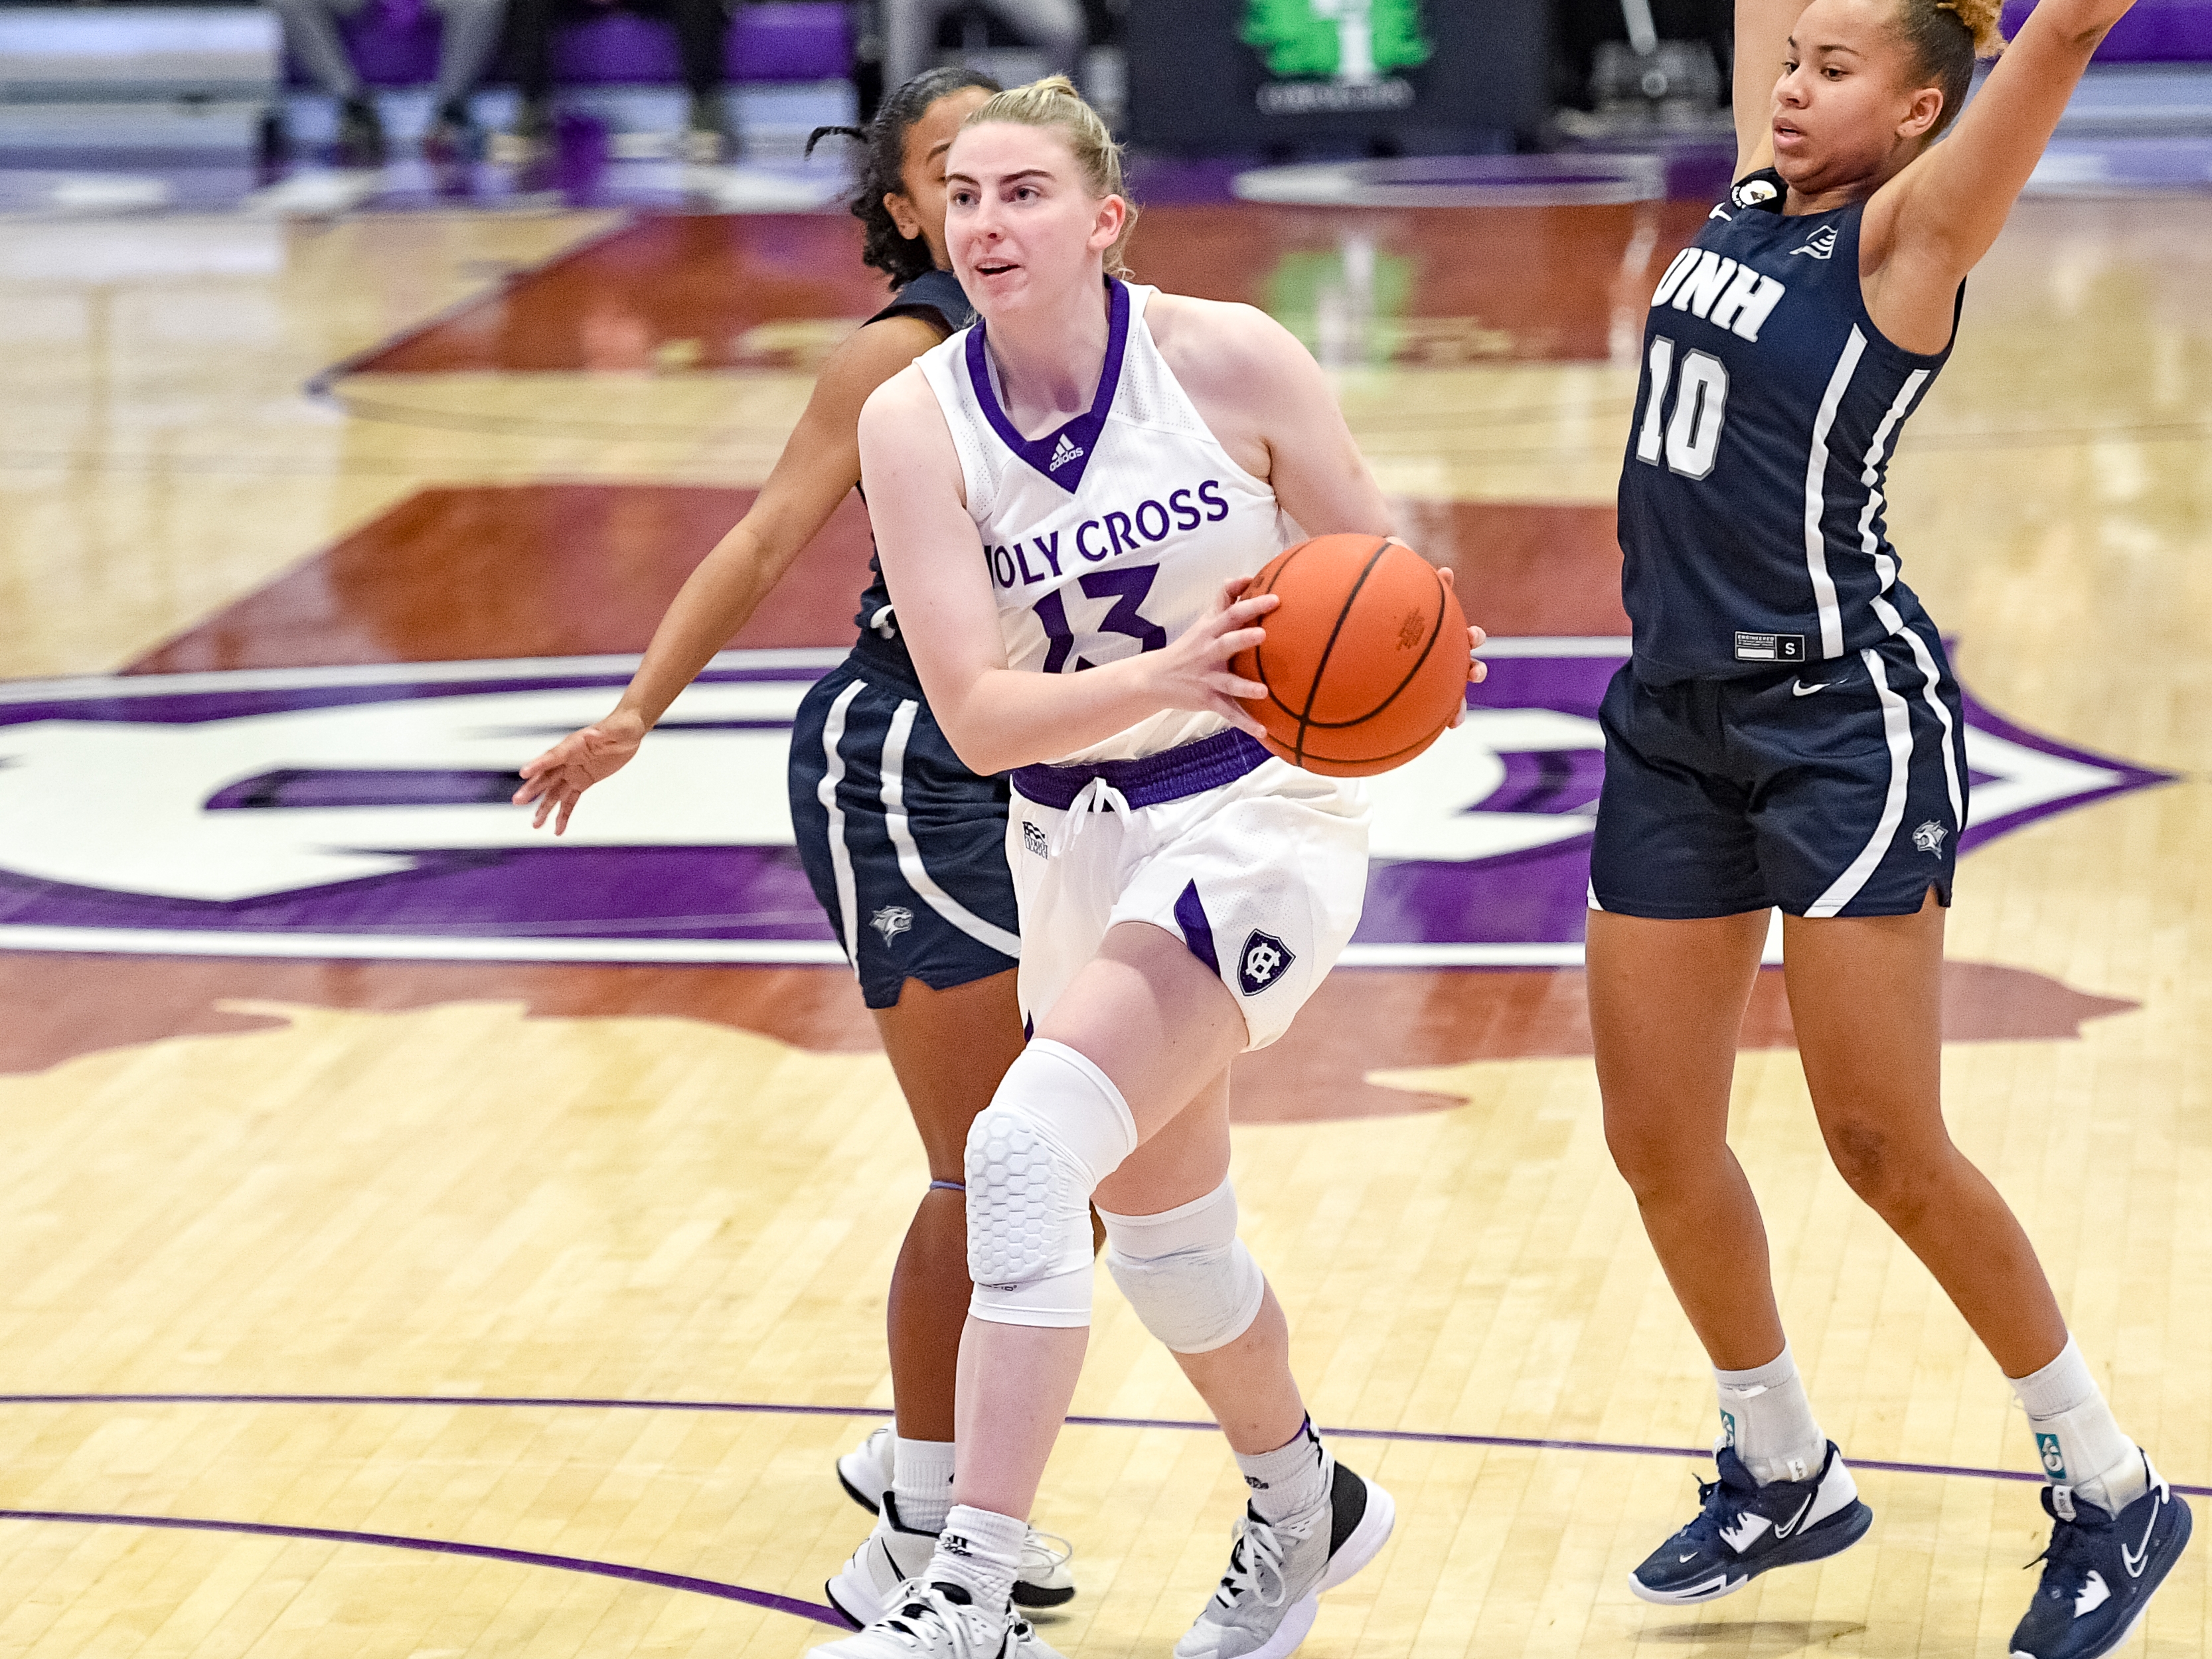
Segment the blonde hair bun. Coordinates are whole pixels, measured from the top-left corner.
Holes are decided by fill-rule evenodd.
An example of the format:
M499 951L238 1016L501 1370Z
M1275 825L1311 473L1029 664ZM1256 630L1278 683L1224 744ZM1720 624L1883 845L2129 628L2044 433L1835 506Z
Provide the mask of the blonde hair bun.
M967 117L963 129L1003 122L1059 132L1073 156L1092 195L1121 197L1128 209L1121 234L1103 255L1104 270L1119 277L1129 274L1124 253L1139 211L1125 186L1121 151L1103 120L1065 75L1054 75L996 94Z

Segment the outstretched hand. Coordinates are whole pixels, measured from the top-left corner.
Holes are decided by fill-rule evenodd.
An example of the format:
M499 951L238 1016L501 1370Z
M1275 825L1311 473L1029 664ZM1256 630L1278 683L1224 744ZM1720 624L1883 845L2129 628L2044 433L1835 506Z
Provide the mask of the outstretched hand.
M1238 577L1224 581L1214 609L1163 650L1137 659L1153 678L1158 697L1164 707L1216 714L1253 737L1265 738L1265 730L1240 700L1265 698L1267 686L1233 672L1231 659L1264 642L1265 630L1255 623L1280 604L1279 595L1269 593L1242 598L1249 578Z
M636 754L646 731L641 720L619 712L599 722L577 731L520 768L522 784L512 799L515 805L538 804L532 827L541 828L552 815L556 836L563 834L576 804L586 789L617 772Z

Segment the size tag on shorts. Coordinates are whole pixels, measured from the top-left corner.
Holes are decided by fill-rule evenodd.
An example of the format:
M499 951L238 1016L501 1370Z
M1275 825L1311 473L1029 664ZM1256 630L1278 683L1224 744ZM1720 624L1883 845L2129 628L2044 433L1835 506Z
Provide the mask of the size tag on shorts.
M1738 661L1784 664L1803 664L1807 659L1805 636L1797 635L1753 633L1739 631L1734 635L1734 657Z

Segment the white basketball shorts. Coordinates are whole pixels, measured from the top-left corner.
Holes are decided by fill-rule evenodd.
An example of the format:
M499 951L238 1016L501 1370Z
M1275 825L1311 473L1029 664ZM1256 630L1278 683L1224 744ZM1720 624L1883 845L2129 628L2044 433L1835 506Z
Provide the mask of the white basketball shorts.
M1243 733L1231 731L1140 760L1021 769L1013 773L1006 846L1018 903L1022 948L1018 989L1026 1022L1033 1029L1097 951L1109 928L1124 922L1147 922L1178 938L1222 980L1245 1016L1249 1051L1277 1041L1347 945L1361 914L1366 875L1370 811L1360 785L1310 774L1273 757Z

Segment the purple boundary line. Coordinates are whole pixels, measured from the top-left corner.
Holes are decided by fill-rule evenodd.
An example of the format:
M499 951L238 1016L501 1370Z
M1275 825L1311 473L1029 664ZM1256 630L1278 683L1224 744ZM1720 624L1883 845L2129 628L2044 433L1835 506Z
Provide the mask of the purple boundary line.
M146 1394L0 1394L0 1405L150 1404L226 1404L472 1407L600 1409L885 1418L891 1413L884 1407L757 1402L600 1398L341 1395ZM1615 1455L1697 1459L1711 1457L1707 1449L1385 1428L1324 1427L1322 1431L1334 1437L1517 1449L1575 1451ZM2030 1472L1855 1458L1852 1468L1884 1472L2042 1484L2044 1476ZM1064 1420L1073 1426L1212 1432L1219 1425L1210 1420L1071 1415ZM2212 1498L2212 1486L2170 1483L2173 1491Z
M76 1511L0 1509L0 1519L206 1531L380 1547L467 1557L583 1573L738 1601L844 1629L846 1622L826 1605L703 1578L579 1558L449 1540L331 1528L204 1518Z

